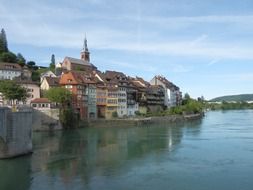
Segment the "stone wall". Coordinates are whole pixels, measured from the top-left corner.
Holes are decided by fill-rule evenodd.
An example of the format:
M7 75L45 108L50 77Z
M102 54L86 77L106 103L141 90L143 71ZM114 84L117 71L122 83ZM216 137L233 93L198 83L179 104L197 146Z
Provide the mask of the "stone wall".
M194 120L198 120L202 118L203 116L203 114L194 114L185 116L181 115L173 115L167 116L155 117L141 118L143 117L137 118L117 119L113 119L109 120L101 119L90 121L88 122L88 126L91 127L104 127L108 126L113 127L128 127L139 126L143 126L151 124L167 124L180 123L189 121Z
M7 108L0 108L0 158L8 158L17 156L25 154L32 152L32 111L31 109L27 110L23 110L18 112L12 112L11 109Z
M59 120L59 109L50 109L38 110L34 109L33 112L33 123L32 127L33 131L42 131L57 130L62 129L62 126Z

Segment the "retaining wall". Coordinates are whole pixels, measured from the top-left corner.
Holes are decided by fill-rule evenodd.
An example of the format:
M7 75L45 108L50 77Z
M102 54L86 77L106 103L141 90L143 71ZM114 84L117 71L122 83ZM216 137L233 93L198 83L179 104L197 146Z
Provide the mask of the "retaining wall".
M11 109L7 108L0 108L0 158L8 158L17 156L25 154L32 152L32 110L30 109L24 110L17 112L12 112Z

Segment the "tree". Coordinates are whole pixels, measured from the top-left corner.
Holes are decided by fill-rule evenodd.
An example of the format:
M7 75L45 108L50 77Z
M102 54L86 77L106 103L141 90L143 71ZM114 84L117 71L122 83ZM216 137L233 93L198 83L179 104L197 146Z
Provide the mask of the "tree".
M71 95L70 91L64 88L58 87L54 88L50 88L45 94L45 95L50 101L58 103L61 105L60 108L60 113L59 118L64 128L71 128L75 127L78 122L78 121L77 117L72 108L70 103L72 95Z
M50 69L53 73L55 69L55 56L53 53L51 56L51 62L49 66Z
M21 101L25 101L29 96L27 89L26 89L15 82L10 80L1 80L0 83L0 91L3 95L5 99L10 100L13 102L15 100Z
M13 63L17 63L17 57L14 53L10 52L4 52L0 54L0 60L4 62Z
M17 63L21 66L23 67L25 65L26 61L22 54L20 53L18 53L17 56Z
M185 93L182 103L182 105L184 105L188 103L191 98L189 94L187 93Z
M32 81L36 81L39 82L40 80L40 74L37 70L33 70L32 73L31 77Z
M62 105L63 106L68 105L70 103L72 95L71 95L70 91L64 88L60 87L56 87L54 88L50 88L45 94L45 95L50 101L58 103Z
M28 68L30 68L30 69L34 67L36 64L34 61L28 61L27 64Z
M8 52L8 46L6 34L4 29L2 29L0 35L0 53L7 52Z

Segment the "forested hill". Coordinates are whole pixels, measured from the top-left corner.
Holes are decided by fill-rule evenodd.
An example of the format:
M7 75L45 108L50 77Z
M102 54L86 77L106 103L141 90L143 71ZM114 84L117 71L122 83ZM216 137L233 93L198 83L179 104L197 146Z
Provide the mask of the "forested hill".
M238 102L243 101L253 101L253 94L241 94L239 95L234 95L224 96L218 97L210 100L208 101L215 102L230 101L234 101Z

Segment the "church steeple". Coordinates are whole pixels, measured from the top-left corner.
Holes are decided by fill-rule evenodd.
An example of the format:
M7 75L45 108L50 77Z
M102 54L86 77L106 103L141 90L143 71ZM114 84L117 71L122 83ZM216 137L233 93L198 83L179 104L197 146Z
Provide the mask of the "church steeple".
M83 48L81 52L81 59L84 60L84 61L89 63L90 61L90 54L88 48L86 34L85 36L83 46Z

